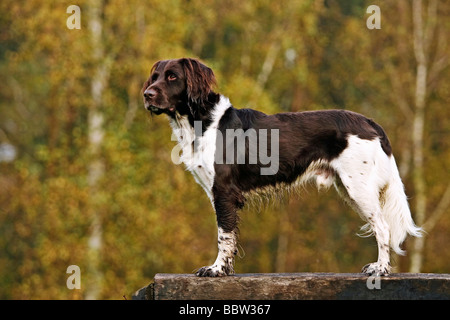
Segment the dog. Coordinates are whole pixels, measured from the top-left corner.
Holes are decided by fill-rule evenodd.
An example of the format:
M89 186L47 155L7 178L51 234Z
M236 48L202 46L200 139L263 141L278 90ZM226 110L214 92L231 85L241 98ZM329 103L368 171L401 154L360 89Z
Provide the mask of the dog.
M252 109L238 109L232 106L228 98L213 91L216 82L213 71L197 59L183 58L155 62L142 90L145 108L155 115L167 114L182 153L179 158L208 195L216 214L218 230L218 254L214 264L199 269L195 275L207 277L234 275L234 263L238 242L238 212L251 194L269 194L282 190L298 188L308 181L316 182L318 188L329 188L332 184L339 194L360 216L367 223L361 228L369 234L375 236L378 247L378 261L363 266L362 273L370 275L385 276L391 272L390 249L401 255L405 253L400 246L408 234L417 237L421 237L422 229L415 226L389 140L383 128L372 120L360 114L344 110L331 110L279 113L271 116Z

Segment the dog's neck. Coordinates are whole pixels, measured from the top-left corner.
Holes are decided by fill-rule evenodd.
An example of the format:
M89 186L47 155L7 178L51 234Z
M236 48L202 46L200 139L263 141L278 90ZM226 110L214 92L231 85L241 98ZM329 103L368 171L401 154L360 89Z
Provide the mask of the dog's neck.
M194 122L199 120L202 124L202 133L210 126L212 119L211 115L215 107L219 102L221 98L221 95L211 91L208 96L205 100L196 101L186 98L185 102L179 107L174 115L170 115L171 121L177 122L180 118L184 117L188 120L191 127L194 127Z

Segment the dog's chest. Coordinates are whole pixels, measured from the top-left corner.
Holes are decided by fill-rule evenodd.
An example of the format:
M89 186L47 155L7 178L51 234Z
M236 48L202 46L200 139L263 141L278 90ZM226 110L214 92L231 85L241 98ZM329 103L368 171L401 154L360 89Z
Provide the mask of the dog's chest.
M193 175L197 183L201 185L209 197L211 201L213 201L212 190L214 179L214 160L216 136L216 130L210 129L206 130L202 135L195 135L195 131L186 117L181 117L176 120L171 121L173 132L177 139L178 143L178 148L181 149L180 161L184 163L186 167Z

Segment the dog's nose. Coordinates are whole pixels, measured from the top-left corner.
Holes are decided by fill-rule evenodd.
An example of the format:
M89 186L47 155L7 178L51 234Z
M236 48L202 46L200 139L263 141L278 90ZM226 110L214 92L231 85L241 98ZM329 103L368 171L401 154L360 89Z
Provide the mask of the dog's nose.
M156 94L156 90L150 88L148 89L144 92L144 96L146 99L150 99L154 97Z

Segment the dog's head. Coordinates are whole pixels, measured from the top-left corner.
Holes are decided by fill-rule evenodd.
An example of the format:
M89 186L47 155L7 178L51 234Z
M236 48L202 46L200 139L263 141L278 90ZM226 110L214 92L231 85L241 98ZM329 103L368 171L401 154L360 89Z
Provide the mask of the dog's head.
M188 112L195 116L199 108L205 108L209 105L207 100L212 92L212 87L215 83L215 77L213 71L208 67L201 63L196 59L182 58L182 59L158 61L153 65L149 79L144 84L142 92L143 92L145 108L155 114L167 113L170 116L175 116L175 113L184 114Z

